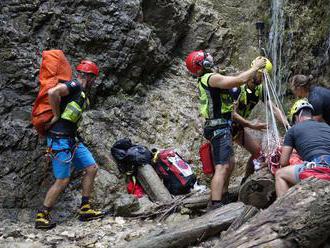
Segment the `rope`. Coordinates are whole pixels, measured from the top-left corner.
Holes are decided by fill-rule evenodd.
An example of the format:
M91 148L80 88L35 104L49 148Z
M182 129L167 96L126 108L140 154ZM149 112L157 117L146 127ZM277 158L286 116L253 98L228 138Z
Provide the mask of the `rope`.
M270 128L267 128L267 132L268 150L267 152L270 153L270 151L274 150L274 148L272 149L270 140L273 135L273 137L275 141L276 146L280 145L280 141L278 129L274 113L272 98L272 92L271 92L269 84L271 84L271 81L269 81L266 75L267 72L264 72L264 83L265 87L264 87L266 95L266 100L268 104L269 102L269 110L268 112L266 107L266 118L267 126L271 126L271 131Z
M269 168L273 174L280 166L279 160L281 153L280 149L281 143L277 123L275 117L274 110L273 106L277 106L282 113L284 113L283 107L279 98L276 92L276 89L268 73L264 69L263 74L264 92L264 96L265 102L269 104L269 108L266 106L266 119L267 127L266 131L267 139L267 146L266 155L268 163ZM284 119L281 118L281 122L287 132L287 128L284 122Z
M270 83L270 87L271 89L274 97L275 103L275 105L283 112L281 113L285 113L284 110L283 106L277 94L276 93L275 87L270 78L269 74L266 71L265 73L266 77L269 82L272 82ZM285 129L286 132L288 129L288 128L285 124L283 119L282 118L281 122L283 125Z

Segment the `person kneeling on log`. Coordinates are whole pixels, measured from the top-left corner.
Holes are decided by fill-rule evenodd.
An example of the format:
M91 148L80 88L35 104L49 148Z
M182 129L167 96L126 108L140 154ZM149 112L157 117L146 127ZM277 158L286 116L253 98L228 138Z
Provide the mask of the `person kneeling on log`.
M294 126L288 130L285 136L280 161L281 169L277 170L275 177L275 184L277 197L283 196L291 186L296 184L300 181L299 174L310 167L310 163L298 164L299 165L288 166L290 155L295 148L304 161L314 162L318 166L330 167L330 126L323 122L318 122L312 118L314 109L308 101L303 99L296 101L290 111L290 116Z
M258 58L253 66L248 70L236 76L224 76L213 72L213 57L208 53L202 50L191 52L187 57L185 62L188 70L198 78L198 83L200 102L200 113L206 120L204 130L204 137L211 141L213 159L215 170L211 183L211 201L208 206L208 210L220 207L229 202L228 189L229 182L234 166L231 129L233 106L233 100L229 90L235 87L238 87L251 78L253 78L257 70L264 68L266 64L265 58Z
M262 82L263 82L263 71L259 69L254 77L249 79L247 83L237 88L236 92L234 95L235 101L235 105L233 115L233 140L239 145L247 150L251 155L247 163L246 168L245 175L242 180L242 185L249 176L254 173L254 165L253 160L259 158L261 151L261 147L257 140L247 132L245 130L246 127L256 130L261 130L267 128L267 124L260 122L253 123L247 119L250 115L252 110L257 104L260 100L264 102L264 90ZM274 109L274 113L277 119L286 126L290 126L286 118L284 113L276 106L272 102L268 102L268 105L272 104L272 108ZM265 58L267 62L265 68L269 75L272 71L272 65L270 61ZM255 64L256 59L252 62L251 67Z

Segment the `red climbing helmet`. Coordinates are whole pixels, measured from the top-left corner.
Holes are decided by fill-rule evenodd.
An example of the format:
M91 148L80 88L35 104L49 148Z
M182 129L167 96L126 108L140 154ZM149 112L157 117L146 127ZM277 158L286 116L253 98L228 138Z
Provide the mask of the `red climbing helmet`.
M99 68L98 67L94 62L87 60L82 60L78 66L76 68L77 71L79 71L87 73L91 73L95 75L96 76L98 76L99 72Z
M185 61L187 69L194 75L196 76L204 69L210 69L212 68L214 64L213 61L213 57L208 53L202 50L197 50L199 51L194 51L190 53L187 57Z

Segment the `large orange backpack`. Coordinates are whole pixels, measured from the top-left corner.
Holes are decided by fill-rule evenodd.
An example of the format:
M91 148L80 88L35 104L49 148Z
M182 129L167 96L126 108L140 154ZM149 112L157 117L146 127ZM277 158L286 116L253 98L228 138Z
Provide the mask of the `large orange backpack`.
M53 116L53 112L48 99L48 90L54 87L58 84L60 80L67 81L72 79L72 70L70 65L64 54L62 50L49 50L42 52L42 61L39 75L40 87L38 95L34 103L32 111L32 123L40 135L45 135L46 131L45 128L45 124L51 120Z

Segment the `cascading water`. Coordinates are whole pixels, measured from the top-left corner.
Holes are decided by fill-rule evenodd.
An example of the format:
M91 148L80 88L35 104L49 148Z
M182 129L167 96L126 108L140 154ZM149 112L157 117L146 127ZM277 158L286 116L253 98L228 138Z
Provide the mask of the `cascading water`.
M279 161L280 153L279 148L281 145L281 140L276 120L273 106L277 106L284 114L282 103L284 94L286 90L286 84L288 77L288 56L282 57L284 41L284 37L289 38L285 40L285 52L287 56L290 51L292 38L290 33L285 33L285 25L284 10L285 0L272 0L272 13L271 26L269 36L269 42L267 48L268 52L267 53L272 61L273 66L272 77L266 73L264 73L264 100L270 104L266 110L267 134L263 143L263 150L268 162L269 169L274 173L279 166ZM283 119L283 124L286 131L287 129Z
M282 59L282 53L285 27L284 8L286 1L284 0L272 0L272 13L271 26L269 35L268 52L271 58L273 65L273 69L272 80L274 83L276 88L276 92L279 97L282 102L283 100L283 96L286 88L284 83L287 82L288 76L288 70L287 55ZM288 55L291 46L291 42L292 38L290 33L288 33L287 41L285 40L287 48L286 54Z
M330 60L330 32L327 39L327 40L325 44L325 51L323 57L322 63L325 65L329 64Z

